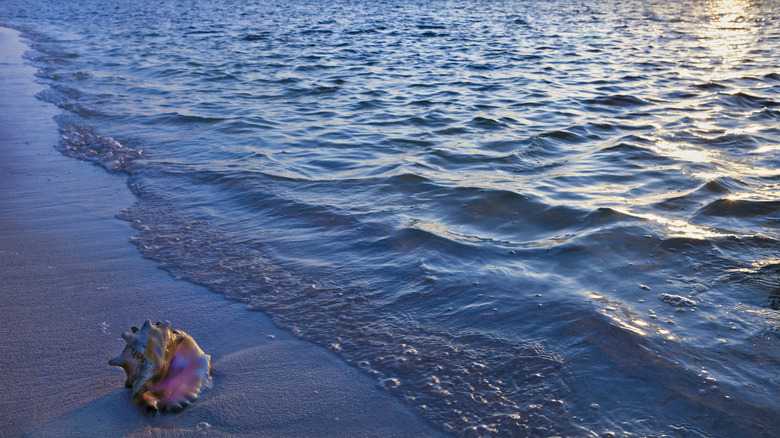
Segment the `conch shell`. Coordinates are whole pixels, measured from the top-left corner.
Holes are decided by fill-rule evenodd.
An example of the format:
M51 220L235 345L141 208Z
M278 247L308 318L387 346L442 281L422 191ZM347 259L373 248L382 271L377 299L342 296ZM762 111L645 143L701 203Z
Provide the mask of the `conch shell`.
M191 336L179 330L171 330L170 322L152 324L148 319L140 328L133 326L132 333L126 332L121 336L127 343L122 353L108 362L110 365L123 367L127 375L126 387L132 388L132 401L153 411L177 412L196 400L208 380L210 371L210 357L201 350Z

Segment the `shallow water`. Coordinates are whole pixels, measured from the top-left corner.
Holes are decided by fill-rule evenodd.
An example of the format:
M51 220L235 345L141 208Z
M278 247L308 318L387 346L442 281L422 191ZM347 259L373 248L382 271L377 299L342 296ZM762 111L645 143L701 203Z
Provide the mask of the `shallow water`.
M119 215L139 229L134 243L176 277L196 282L273 316L277 324L332 351L371 376L443 430L457 434L500 435L773 436L780 426L780 254L778 247L780 176L780 6L768 0L574 2L562 1L306 1L72 2L6 0L0 8L0 24L25 30L40 80L51 87L39 97L61 107L62 152L126 174L139 202Z

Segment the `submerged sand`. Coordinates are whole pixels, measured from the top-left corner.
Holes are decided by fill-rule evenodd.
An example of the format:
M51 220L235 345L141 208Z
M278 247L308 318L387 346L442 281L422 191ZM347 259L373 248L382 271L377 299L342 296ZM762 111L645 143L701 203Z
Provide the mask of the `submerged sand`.
M22 53L27 49L16 31L0 27L0 267L0 436L172 436L207 435L287 437L336 436L434 436L440 434L397 399L379 389L370 379L325 350L277 329L266 316L227 301L207 289L174 279L144 258L128 240L134 233L129 224L115 219L115 214L135 202L124 177L106 173L102 168L62 156L53 147L59 138L54 118L58 109L33 97L45 86L33 82L35 68L23 64ZM187 331L212 358L213 383L194 404L178 414L150 415L131 403L123 370L106 364L125 347L119 334L147 319L171 321L173 327Z

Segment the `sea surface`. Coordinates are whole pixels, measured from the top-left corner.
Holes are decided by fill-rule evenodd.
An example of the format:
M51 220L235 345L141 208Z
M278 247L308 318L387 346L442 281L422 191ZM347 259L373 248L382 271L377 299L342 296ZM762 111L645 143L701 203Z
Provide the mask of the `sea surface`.
M279 326L328 349L367 374L444 432L466 436L777 436L780 426L780 3L773 0L441 0L133 0L1 0L0 24L22 30L32 49L26 56L47 88L38 97L60 107L61 152L126 175L138 203L117 214L137 228L136 246L175 277L199 284L272 316Z

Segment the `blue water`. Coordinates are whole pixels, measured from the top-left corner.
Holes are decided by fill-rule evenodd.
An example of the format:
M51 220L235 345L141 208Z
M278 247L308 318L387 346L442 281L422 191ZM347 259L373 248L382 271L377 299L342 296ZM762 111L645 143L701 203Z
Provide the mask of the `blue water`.
M778 436L780 417L780 5L773 0L321 1L212 0L104 1L4 0L0 5L0 24L23 30L33 49L27 56L48 88L38 97L61 107L62 152L126 175L138 202L118 215L136 226L138 248L169 272L262 311L300 337L329 348L444 431L466 436Z

